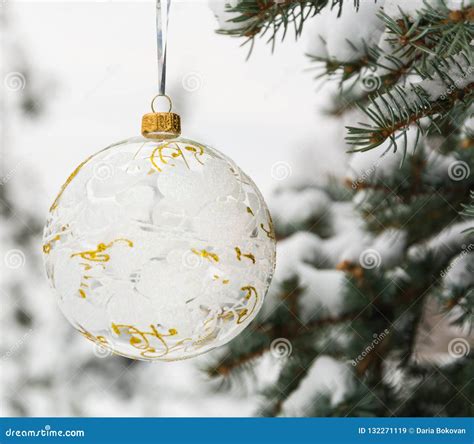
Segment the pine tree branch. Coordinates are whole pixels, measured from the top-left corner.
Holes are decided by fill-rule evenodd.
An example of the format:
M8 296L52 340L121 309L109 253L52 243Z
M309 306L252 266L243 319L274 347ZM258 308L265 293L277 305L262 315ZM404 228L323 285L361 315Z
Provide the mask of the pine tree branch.
M332 8L339 7L339 14L341 13L344 0L241 0L235 7L226 7L226 12L233 17L227 21L234 25L241 25L230 29L222 29L218 30L219 33L235 37L244 37L248 39L243 43L252 42L257 36L262 37L269 35L268 42L272 42L272 47L274 47L278 36L281 32L281 40L285 38L289 26L292 25L295 33L295 37L299 37L303 29L304 22L309 18L317 14L324 8L328 6ZM355 7L358 8L359 4L359 0L354 0Z
M315 77L316 79L326 77L329 79L338 78L340 82L340 87L338 96L334 97L334 107L328 111L330 115L340 115L355 107L364 108L370 100L378 95L389 92L393 87L410 75L416 72L416 64L419 59L415 57L407 60L399 58L392 54L390 57L390 64L384 63L381 59L382 52L377 49L372 49L369 54L354 62L348 63L327 60L325 69ZM384 73L380 74L378 70L382 69ZM316 61L316 57L311 58Z
M463 51L468 51L474 35L474 6L466 6L454 11L447 7L446 3L442 2L435 7L427 2L419 13L418 19L414 20L404 14L400 19L394 19L382 11L378 14L390 33L387 41L395 47L394 55L411 58L423 56L423 63L431 56L445 58Z
M354 77L360 77L363 70L374 66L380 54L377 50L371 51L367 47L366 54L355 60L349 61L341 61L331 58L317 56L310 54L306 54L312 63L317 63L313 70L318 71L315 77L315 80L326 78L329 80L338 80L341 84L346 81ZM347 41L348 45L352 45L353 44Z
M445 301L445 312L454 312L456 308L456 314L455 320L453 322L454 325L458 325L462 327L468 326L471 331L474 325L474 288L470 285L469 288L461 289L455 289L454 295L449 299ZM471 273L473 273L474 269L471 268ZM461 312L457 315L457 311Z
M295 391L310 368L315 358L315 354L313 348L306 349L305 347L298 349L298 353L294 353L290 358L285 361L276 383L262 392L265 398L265 404L259 409L258 416L279 416L282 412L283 402L287 399L289 395Z
M458 133L457 138L451 138L451 149L455 151L445 156L439 153L434 156L432 145L425 143L420 144L415 153L410 155L400 167L384 174L374 175L357 182L357 190L363 190L365 198L359 202L358 209L370 231L378 234L389 228L407 230L407 241L409 245L435 235L441 229L457 219L460 223L463 218L459 214L465 206L474 187L474 175L468 174L470 165L474 165L474 150L465 147L470 146L469 139ZM452 174L457 164L467 175L458 180ZM441 167L444 172L440 176L432 173Z
M338 405L331 405L329 397L314 395L316 407L303 413L328 416L340 414L363 415L390 415L394 412L422 414L433 410L437 400L411 399L412 394L398 391L386 381L387 371L383 363L388 358L398 364L401 371L414 370L404 381L415 386L416 378L426 378L422 367L412 360L425 302L435 294L445 290L446 282L442 274L470 239L461 236L432 248L430 242L446 227L461 221L460 208L466 217L474 217L474 193L469 205L469 193L473 193L474 175L461 180L444 178L447 166L455 160L473 166L472 138L461 125L470 117L474 97L473 40L473 5L462 4L456 12L443 5L435 8L427 4L414 16L403 15L395 20L381 12L380 18L386 27L380 47L366 48L358 59L349 62L320 57L311 57L321 69L317 76L340 81L341 95L338 112L360 104L369 121L349 128L348 140L356 151L366 151L387 142L387 149L403 147L406 156L409 127L419 129L415 145L422 145L399 170L365 180L360 187L364 192L364 200L358 202L369 232L374 236L390 227L403 231L407 243L400 257L382 263L373 270L362 268L358 262L343 261L336 268L346 273L346 284L343 291L344 309L337 317L323 314L302 326L298 295L282 289L283 304L256 329L267 337L265 352L274 338L286 338L293 345L293 353L283 364L277 383L264 392L267 402L260 414L276 416L285 413L285 400L297 389L314 361L322 353L341 360L354 359L354 373L365 381ZM264 8L241 18L241 27L226 34L246 37L251 42L258 36L269 34L273 44L279 31L285 33L289 23L293 23L298 37L305 16L292 16L284 0L280 11L273 1L247 3L247 5L260 3ZM474 293L472 288L458 286L444 297L446 311L464 311L459 321L464 326L473 314ZM232 370L252 365L254 355L247 345L242 345L234 354L236 366ZM391 332L362 359L356 358L385 329ZM376 79L379 85L374 89L363 88L363 82L368 74ZM453 391L449 387L442 393L447 402L453 398ZM431 386L424 396L429 397L436 393L436 386ZM441 163L429 163L435 153L440 155ZM313 2L319 4L318 12L330 2ZM465 413L466 404L454 402ZM304 2L309 9L312 2Z
M461 214L468 217L473 218L474 218L474 191L470 191L470 196L471 202L468 204L463 206L464 209ZM470 234L474 232L474 225L472 228L467 230L466 232Z
M407 143L406 132L414 124L422 134L428 132L419 122L425 117L431 118L432 125L436 127L435 115L445 116L457 106L460 105L468 109L472 103L474 96L474 71L468 57L464 54L459 54L443 63L444 71L435 65L436 74L430 78L406 88L396 87L390 91L370 99L370 104L368 108L361 108L362 112L368 117L371 124L360 123L361 127L346 127L348 131L347 142L355 147L351 151L366 151L379 146L386 141L390 141L387 151L392 148L396 152L399 136L404 137L404 149L406 153Z
M239 336L222 349L222 353L216 354L213 362L206 366L205 371L211 377L225 377L229 376L235 371L244 368L250 363L262 355L269 350L271 342L270 336L261 327L257 319L249 326L249 330L253 330L251 335Z
M357 310L334 317L326 317L317 319L310 322L301 327L300 332L316 331L324 327L330 326L334 326L339 324L354 320L360 314L360 310Z
M472 51L470 44L474 38L474 7L471 6L452 11L443 3L435 8L427 4L419 14L419 18L415 21L405 14L399 19L393 19L382 11L378 14L386 29L382 38L391 50L382 51L379 47L367 48L366 54L356 61L348 63L311 57L315 61L325 62L322 71L317 77L337 78L341 80L340 97L336 102L336 108L330 111L333 115L338 115L356 106L366 106L370 98L387 92L410 75L417 74L423 79L430 78L433 71L431 67L435 60L440 60L462 52L469 55ZM354 77L356 81L346 82Z
M472 375L474 371L474 359L468 356L463 359L459 358L447 366L427 365L421 367L414 364L404 368L403 378L405 382L398 390L397 396L390 397L388 401L389 408L398 416L445 416L449 417L470 416L474 414L473 406L471 401L474 396L474 384L472 384Z
M213 377L220 376L229 376L232 372L241 367L247 365L256 359L262 356L268 349L266 346L251 352L247 352L244 354L239 354L238 358L235 358L235 356L231 355L226 359L222 361L217 365L208 368L207 372L209 376Z

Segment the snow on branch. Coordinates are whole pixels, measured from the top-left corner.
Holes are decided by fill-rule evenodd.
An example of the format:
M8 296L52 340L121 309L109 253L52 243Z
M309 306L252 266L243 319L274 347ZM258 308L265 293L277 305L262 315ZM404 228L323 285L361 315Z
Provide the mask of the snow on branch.
M347 140L353 147L353 151L366 151L379 146L388 139L390 144L388 149L393 148L396 152L399 137L403 135L406 149L406 133L411 125L416 125L419 131L424 133L426 128L421 125L421 120L426 117L430 118L431 124L427 129L432 130L437 128L436 117L446 115L458 105L463 105L467 108L472 104L474 85L474 68L470 59L463 53L459 54L432 66L433 72L432 76L427 70L424 74L429 77L420 82L410 84L406 87L397 86L383 94L379 94L370 99L370 107L360 109L369 119L371 124L360 123L360 127L349 126Z
M253 42L255 37L269 36L268 41L274 46L277 38L280 33L283 40L289 27L293 28L296 37L300 37L304 22L309 18L317 14L325 7L338 8L339 14L341 13L344 0L229 0L218 5L215 1L209 2L220 24L219 33L237 37L243 37L247 38L246 42ZM354 0L354 6L358 8L360 0Z

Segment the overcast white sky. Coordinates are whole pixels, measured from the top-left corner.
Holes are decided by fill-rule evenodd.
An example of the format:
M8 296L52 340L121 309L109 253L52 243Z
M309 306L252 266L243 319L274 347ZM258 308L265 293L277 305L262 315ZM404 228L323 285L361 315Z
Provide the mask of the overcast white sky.
M14 34L6 37L20 42L33 70L32 81L49 93L47 113L31 124L10 119L6 151L11 159L8 165L9 184L16 188L17 206L27 206L39 216L46 218L47 209L67 176L84 158L110 144L139 134L142 114L149 112L149 104L157 89L156 73L155 6L152 0L140 2L106 1L75 2L65 1L8 1L7 7L14 26ZM296 43L290 35L283 44L279 43L274 55L264 41L259 41L250 60L246 62L247 49L238 47L242 41L215 34L216 22L206 1L173 1L170 29L168 76L169 93L175 99L176 109L183 116L183 135L213 146L232 158L253 178L267 198L275 186L287 185L272 178L272 165L283 160L291 167L292 177L299 177L301 164L307 174L314 176L337 167L336 151L328 122L316 114L317 102L321 100L310 72L305 72L309 65L305 55L305 40ZM157 367L162 381L167 381L163 389L163 415L249 415L254 411L255 401L244 397L238 401L226 395L210 398L206 395L208 388L196 375L195 361ZM13 58L1 67L7 73L18 69ZM6 92L7 100L16 100L21 93ZM20 193L33 194L37 208L31 209L31 199ZM109 414L122 414L113 405ZM48 316L53 317L53 307L48 305ZM197 87L186 90L183 86L188 83Z
M6 37L20 42L33 70L32 80L49 92L49 101L46 114L32 124L9 119L9 142L5 148L10 158L6 173L12 172L9 184L16 188L17 204L46 217L47 210L62 183L79 162L91 154L112 143L139 134L142 114L149 112L149 104L157 89L154 2L120 2L116 1L96 2L10 2L6 4L16 34ZM253 178L267 198L273 188L282 184L271 177L272 165L281 160L291 165L293 176L298 174L294 158L306 148L316 145L317 135L327 130L316 117L315 108L317 97L311 73L305 72L308 62L304 55L304 44L290 39L279 45L274 56L264 41L259 41L250 60L246 62L247 49L239 47L241 41L215 34L216 22L206 1L174 1L171 14L168 68L168 91L174 98L177 111L183 115L183 135L213 146L232 158ZM202 415L250 415L255 410L256 400L227 396L207 397L208 387L196 375L195 362L182 362L159 367L162 380L168 381L166 390L162 388L163 405L161 415ZM13 58L1 67L7 72L18 70ZM34 192L36 208L31 209L32 201L21 196ZM16 100L21 93L7 92L7 100ZM113 405L110 414L121 414ZM306 161L306 169L311 171L312 162ZM182 86L188 83L192 87L190 92ZM321 145L320 152L329 148Z
M133 2L111 1L97 2L38 1L8 3L17 33L25 48L40 82L55 82L47 115L16 137L15 153L28 156L42 182L45 210L66 177L79 162L92 153L112 143L139 134L141 114L149 111L149 103L157 89L156 78L155 9L153 1ZM313 143L313 136L324 130L324 125L316 126L315 104L317 97L311 73L305 72L309 64L304 54L304 44L289 37L273 54L264 41L259 41L250 60L246 62L247 49L239 46L242 41L215 34L216 22L206 1L178 1L173 3L171 14L168 68L168 91L175 99L177 111L182 113L184 135L215 147L232 158L255 180L266 196L278 183L271 177L271 166L278 161L285 161L292 165L297 151ZM189 81L193 91L186 90L182 85Z

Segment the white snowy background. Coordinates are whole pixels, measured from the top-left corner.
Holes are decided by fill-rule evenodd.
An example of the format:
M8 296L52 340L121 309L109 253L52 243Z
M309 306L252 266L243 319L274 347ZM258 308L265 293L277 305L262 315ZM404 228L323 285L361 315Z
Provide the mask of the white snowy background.
M33 245L21 246L14 237L18 227L29 224L28 214L38 223L43 223L50 205L63 181L85 157L111 143L139 133L142 114L149 112L149 102L156 92L155 10L153 1L133 2L11 1L2 3L2 12L8 19L8 28L2 32L1 77L28 67L30 87L39 92L45 107L39 118L31 120L19 115L16 108L23 92L2 89L3 117L2 176L14 198L13 214L1 222L1 255L18 248L25 255L21 266L13 269L2 262L1 360L0 365L1 414L37 416L53 415L114 416L118 415L187 416L245 416L254 413L258 400L237 388L229 394L213 394L212 386L199 369L199 360L171 363L138 363L114 357L97 358L93 345L78 335L61 315L46 283L41 265L41 237L35 234ZM258 43L250 60L246 61L247 47L240 48L241 41L216 34L217 22L206 1L174 1L172 9L169 40L168 90L183 121L183 132L188 137L214 146L232 158L253 178L267 199L274 188L300 176L300 165L313 163L312 175L334 170L338 164L335 147L328 146L330 127L316 112L317 96L305 53L304 41L286 40L273 55L263 40ZM17 292L10 289L16 285L22 287L20 301Z
M32 223L42 224L52 201L68 174L86 157L109 144L139 134L141 115L149 111L149 102L156 93L155 5L153 1L28 1L1 2L3 18L8 17L8 30L1 29L1 78L28 67L27 85L40 92L46 108L37 119L29 120L19 114L16 108L23 92L2 88L2 129L1 168L2 186L7 186L14 199L6 218L0 219L0 257L18 249L21 254L18 268L1 261L0 364L0 408L1 415L54 416L247 416L255 413L259 400L239 384L229 393L217 394L200 369L205 357L185 362L148 364L111 356L101 357L95 347L76 333L63 318L48 287L41 266L41 235L36 233L29 244L22 244L22 232L34 231ZM250 60L246 61L248 47L240 48L241 41L216 34L217 23L207 1L173 1L169 40L168 93L174 98L175 110L182 115L184 136L209 144L232 158L254 179L284 225L311 208L324 211L324 196L296 192L299 183L317 183L328 174L356 179L375 172L374 166L393 168L400 159L386 156L382 163L377 152L353 156L349 166L346 162L343 122L330 119L324 112L329 90L317 91L305 52L350 60L358 55L344 41L346 35L355 37L351 41L378 41L381 34L373 24L376 8L371 0L363 0L356 20L351 10L335 21L335 11L309 21L298 43L290 37L277 45L274 55L264 41L258 41ZM280 261L277 270L281 275L299 265L290 258L327 250L335 261L359 253L365 242L348 205L340 205L338 219L342 225L334 228L344 236L321 247L301 233L279 245ZM288 401L288 408L299 406L306 387L323 387L337 400L344 392L344 373L337 362L324 356L316 361L305 383ZM330 271L309 283L308 306L321 301L336 314L339 301L332 299L343 273ZM279 368L274 361L262 361L260 385L270 381ZM389 252L388 239L373 240L381 252ZM321 46L317 34L324 34L328 48ZM288 188L287 192L272 197L275 188ZM214 9L223 6L216 0Z

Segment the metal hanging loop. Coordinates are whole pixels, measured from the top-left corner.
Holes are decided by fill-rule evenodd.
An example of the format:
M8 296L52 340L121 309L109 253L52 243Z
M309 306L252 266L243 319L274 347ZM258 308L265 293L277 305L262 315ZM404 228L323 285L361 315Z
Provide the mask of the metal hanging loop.
M169 107L168 111L166 112L170 113L172 110L172 99L168 95L159 93L161 94L157 94L152 100L151 105L152 112L154 113L158 112L155 107L155 104L156 100L162 97L166 99L168 101Z

